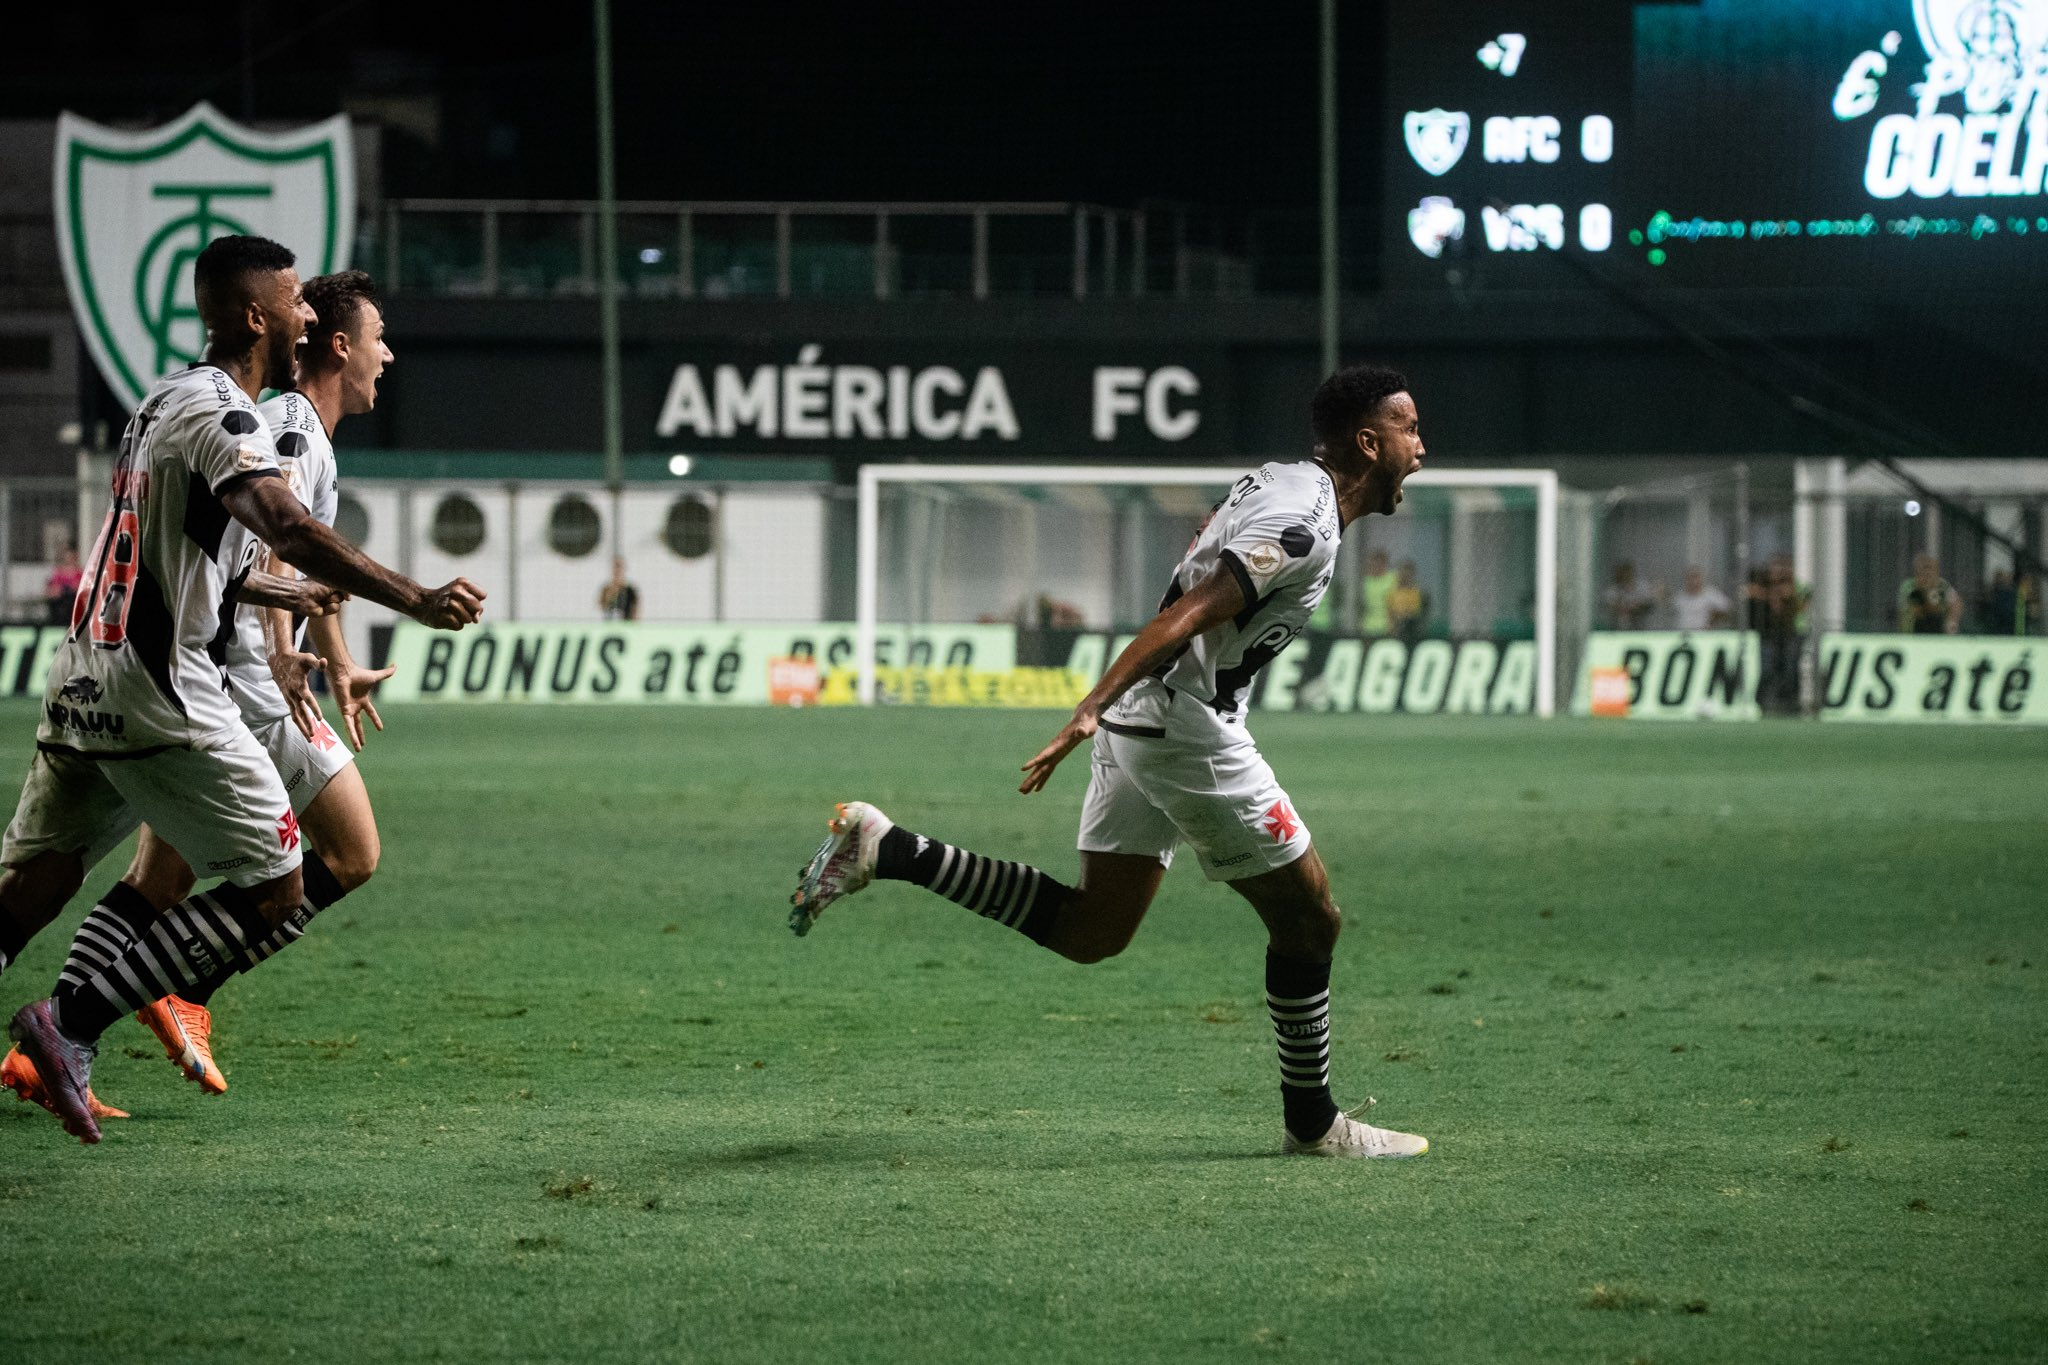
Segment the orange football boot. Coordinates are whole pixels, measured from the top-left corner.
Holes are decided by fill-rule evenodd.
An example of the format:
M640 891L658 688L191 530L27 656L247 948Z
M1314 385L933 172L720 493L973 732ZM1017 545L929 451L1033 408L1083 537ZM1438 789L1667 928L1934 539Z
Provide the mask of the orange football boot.
M13 1090L19 1101L36 1103L53 1114L58 1113L47 1094L34 1064L17 1046L11 1049L0 1062L0 1085ZM130 1113L102 1103L88 1088L87 1095L88 1108L95 1120L124 1119L131 1117Z
M210 1011L173 995L162 998L136 1013L135 1018L159 1038L168 1056L186 1078L199 1084L205 1094L217 1095L226 1092L227 1084L209 1049Z

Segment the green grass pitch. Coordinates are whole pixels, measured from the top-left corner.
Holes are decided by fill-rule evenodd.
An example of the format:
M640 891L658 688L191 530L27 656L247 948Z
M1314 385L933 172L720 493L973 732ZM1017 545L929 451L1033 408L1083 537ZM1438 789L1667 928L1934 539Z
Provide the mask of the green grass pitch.
M909 826L1071 876L1082 758L1036 799L1015 796L1016 769L1057 725L1053 714L393 707L364 764L384 831L384 870L287 954L221 992L215 1037L233 1089L205 1100L129 1021L106 1039L97 1088L137 1115L86 1151L35 1108L0 1100L0 1357L26 1362L753 1361L2036 1361L2048 1352L2048 733L1975 729L1256 718L1254 727L1327 857L1348 921L1334 979L1338 1095L1434 1142L1421 1161L1347 1164L1279 1160L1275 1060L1261 1001L1262 936L1236 897L1178 866L1130 952L1079 968L921 892L887 885L831 911L807 941L787 933L785 897L835 798L868 796ZM80 902L0 982L6 1011L48 988ZM8 781L27 763L33 710L0 709Z

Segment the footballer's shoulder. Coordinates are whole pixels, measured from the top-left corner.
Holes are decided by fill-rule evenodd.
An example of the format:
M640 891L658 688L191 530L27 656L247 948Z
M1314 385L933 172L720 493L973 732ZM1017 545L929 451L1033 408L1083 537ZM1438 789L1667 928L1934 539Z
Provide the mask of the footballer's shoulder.
M261 406L261 414L275 433L294 432L309 436L320 429L319 417L311 402L297 391L285 391L272 397Z
M231 437L240 438L267 431L268 425L254 401L222 370L212 365L197 363L164 377L143 405L142 414L182 433L193 433L203 426L218 425Z

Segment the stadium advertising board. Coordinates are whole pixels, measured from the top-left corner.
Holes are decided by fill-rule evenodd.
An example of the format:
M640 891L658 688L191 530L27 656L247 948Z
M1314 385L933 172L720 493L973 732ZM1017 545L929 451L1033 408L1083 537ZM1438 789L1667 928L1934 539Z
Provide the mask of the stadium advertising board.
M793 656L815 659L829 682L824 700L852 700L850 681L856 644L852 624L770 625L628 623L588 624L508 624L449 634L402 622L394 629L388 662L399 670L380 693L389 700L626 702L719 705L768 703L771 664ZM877 638L877 664L894 672L964 670L1007 675L1014 667L1015 630L1010 626L970 626L882 629Z
M0 626L0 696L17 697L42 696L50 663L61 643L64 633L63 629L34 626Z
M2048 723L2048 685L2035 669L2048 660L2040 640L2023 638L1905 635L1830 635L1822 637L1819 654L1819 682L1825 719L1895 722Z
M1409 642L1394 638L1371 639L1306 632L1254 678L1250 705L1256 710L1362 712L1370 714L1533 714L1535 701L1536 650L1533 640L1429 639ZM1132 637L1085 632L1073 642L1066 670L1092 682Z
M1620 670L1628 679L1628 716L1651 719L1752 720L1761 714L1755 697L1760 673L1760 639L1755 633L1735 631L1645 632L1593 632L1588 638L1573 699L1573 715L1592 715L1596 671Z
M1536 283L1563 279L1554 258L1564 251L1642 269L1645 282L1750 286L1765 284L2003 285L2048 257L2048 0L1722 0L1709 4L1624 4L1590 0L1500 0L1458 5L1402 0L1391 15L1387 121L1386 271L1390 283Z

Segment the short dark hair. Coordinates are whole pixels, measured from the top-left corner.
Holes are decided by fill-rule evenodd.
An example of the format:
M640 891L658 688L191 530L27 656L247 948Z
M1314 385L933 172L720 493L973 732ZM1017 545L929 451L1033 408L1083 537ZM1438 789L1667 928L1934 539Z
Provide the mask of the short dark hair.
M347 333L353 336L364 304L377 304L374 282L368 274L360 270L348 270L317 277L304 283L304 301L313 308L317 320L305 331L307 355L324 356L331 338L337 333Z
M214 239L200 252L195 264L195 288L203 307L206 299L224 288L234 286L245 276L256 271L275 272L293 268L296 256L287 248L269 239L253 236L225 236Z
M208 243L195 261L195 296L201 320L215 344L231 350L242 350L255 339L245 331L241 313L253 295L247 280L256 273L289 270L296 261L291 250L269 239L252 236L223 236Z
M1357 429L1377 412L1381 404L1394 395L1409 390L1409 383L1404 374L1387 367L1370 364L1361 364L1337 369L1316 390L1311 403L1311 431L1319 444L1331 449L1348 445Z

